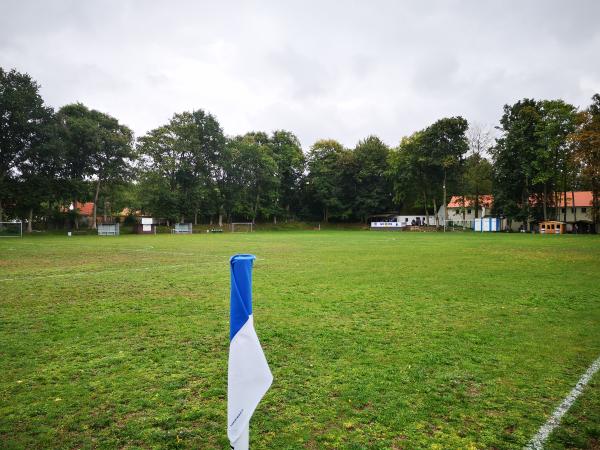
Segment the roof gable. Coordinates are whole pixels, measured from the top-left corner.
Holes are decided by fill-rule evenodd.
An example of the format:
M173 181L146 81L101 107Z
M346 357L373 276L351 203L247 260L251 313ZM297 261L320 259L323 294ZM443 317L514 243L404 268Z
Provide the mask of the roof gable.
M468 207L474 207L475 201L474 197L466 196L467 197L459 196L452 196L447 208L462 208L463 206ZM493 195L479 195L479 207L484 207L489 208L493 202Z

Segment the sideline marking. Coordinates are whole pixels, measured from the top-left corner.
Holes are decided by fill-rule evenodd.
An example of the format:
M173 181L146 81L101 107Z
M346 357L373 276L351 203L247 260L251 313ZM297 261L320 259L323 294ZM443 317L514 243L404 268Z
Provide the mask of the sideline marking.
M11 278L0 278L0 282L23 281L48 278L69 277L74 277L100 274L107 273L134 272L146 271L160 269L168 269L186 267L191 267L197 265L197 263L193 263L191 264L165 265L156 265L148 267L132 268L123 268L94 271L70 272L62 274L54 274L34 276L23 276Z
M524 450L542 450L545 442L554 429L559 425L562 418L570 408L594 375L600 368L600 357L598 357L581 377L576 385L558 407L554 411L545 424L541 426L538 432L524 448Z

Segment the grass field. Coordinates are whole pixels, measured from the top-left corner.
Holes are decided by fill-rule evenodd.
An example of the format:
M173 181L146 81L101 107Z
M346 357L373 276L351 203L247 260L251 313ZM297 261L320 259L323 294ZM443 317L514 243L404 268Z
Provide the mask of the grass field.
M255 325L274 376L274 383L250 423L253 449L520 449L525 445L600 353L600 237L590 236L556 236L456 233L405 233L354 231L309 231L185 236L39 237L0 240L0 448L181 448L226 449L226 378L228 345L229 257L236 252L257 254L254 273ZM600 448L600 381L597 374L549 442L547 448Z

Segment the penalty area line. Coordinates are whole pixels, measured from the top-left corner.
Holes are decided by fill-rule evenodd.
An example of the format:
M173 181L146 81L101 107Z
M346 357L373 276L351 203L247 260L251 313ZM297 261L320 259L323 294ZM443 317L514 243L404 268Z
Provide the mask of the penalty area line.
M591 379L600 369L600 357L598 357L581 377L576 385L570 392L560 405L555 409L549 419L540 428L538 432L524 448L524 450L542 450L545 442L555 428L559 425L562 418L572 406L576 399L580 396L584 389Z

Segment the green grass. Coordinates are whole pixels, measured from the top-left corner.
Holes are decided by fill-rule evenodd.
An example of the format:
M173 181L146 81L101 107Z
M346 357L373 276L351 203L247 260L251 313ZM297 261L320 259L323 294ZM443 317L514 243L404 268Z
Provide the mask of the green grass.
M229 257L236 252L257 254L254 275L255 325L274 376L274 384L258 408L250 425L253 449L521 449L600 353L600 238L592 236L550 236L509 234L364 232L358 231L303 231L299 232L98 237L92 236L41 236L0 240L0 448L183 448L226 449L226 378L228 345ZM552 448L592 448L598 441L600 387L597 375L551 440Z

